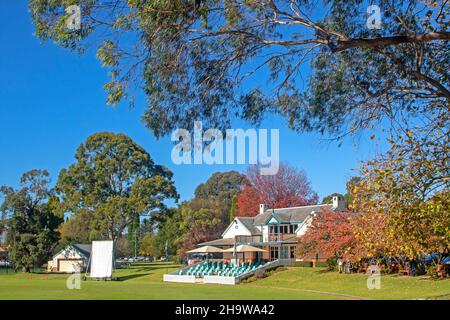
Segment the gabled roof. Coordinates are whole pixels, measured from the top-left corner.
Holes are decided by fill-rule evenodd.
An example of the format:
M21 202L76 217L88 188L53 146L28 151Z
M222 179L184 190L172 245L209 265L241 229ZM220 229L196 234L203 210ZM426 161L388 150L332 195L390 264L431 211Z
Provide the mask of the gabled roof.
M71 246L73 246L77 249L83 253L88 257L90 256L92 249L92 245L90 244L74 244Z
M255 227L254 222L254 217L235 217L235 219L239 221L244 227L246 229L250 232L251 235L260 235L261 233L258 228ZM229 229L234 225L235 221L233 220L225 230L222 234L222 237L226 234Z
M286 208L270 209L267 210L262 214L257 215L254 219L254 226L265 225L272 215L274 217L281 223L302 223L310 216L312 212L318 213L326 209L332 210L334 205L328 204L324 204L320 205L316 205L297 207Z
M52 256L54 257L58 255L65 250L70 247L71 247L76 251L86 258L89 258L91 254L92 249L92 245L90 244L72 244L65 247L59 251L54 255Z
M237 219L250 231L251 235L260 235L261 233L261 231L257 228L255 227L254 223L255 217L236 217L236 219Z

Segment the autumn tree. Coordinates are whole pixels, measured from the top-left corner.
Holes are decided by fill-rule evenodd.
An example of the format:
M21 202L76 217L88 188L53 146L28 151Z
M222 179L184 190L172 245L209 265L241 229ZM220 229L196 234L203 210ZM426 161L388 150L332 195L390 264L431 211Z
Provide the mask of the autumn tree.
M116 134L104 132L91 135L76 151L76 163L71 165L68 169L63 169L60 173L56 188L61 198L63 210L75 215L82 214L89 214L92 219L91 229L100 232L106 232L107 238L113 240L122 235L123 231L141 216L150 214L154 210L162 210L166 209L165 200L170 199L177 199L178 195L172 180L172 174L166 167L155 164L151 158L150 154L124 134Z
M255 216L258 212L259 208L259 204L263 203L273 208L278 208L311 205L316 204L318 200L318 195L313 191L310 183L304 171L295 168L285 163L281 163L277 175L268 176L260 175L259 166L250 166L247 171L246 175L248 182L244 187L243 191L238 194L237 205L237 210L238 216Z
M352 261L359 261L362 259L377 257L399 257L404 255L408 246L396 235L395 230L389 222L388 217L385 213L373 211L369 212L355 214L351 217L350 222L351 228L355 238L355 242L348 255Z
M305 234L299 239L298 252L300 256L314 256L318 254L324 255L329 258L338 257L349 257L352 253L352 251L355 247L356 241L350 218L354 215L348 212L333 211L329 210L324 210L314 216Z
M361 167L362 179L353 189L353 207L362 212L369 212L375 210L385 215L388 222L394 229L396 237L401 240L406 254L413 256L423 253L437 252L442 254L448 252L450 236L448 227L450 219L450 149L450 136L447 126L449 115L444 115L431 127L416 126L408 129L400 136L391 140L391 150L385 155L381 155L375 159L367 162Z
M102 65L110 69L111 81L105 85L109 104L115 104L124 98L131 98L135 87L142 87L149 101L142 121L159 137L177 128L191 128L195 119L203 118L205 127L228 128L234 115L258 124L267 112L282 115L293 130L312 130L340 137L358 132L363 129L445 107L450 102L449 75L449 1L390 0L377 2L380 9L380 27L373 23L367 11L370 3L358 0L342 1L326 0L318 5L317 1L283 0L217 0L205 1L165 0L161 1L117 0L107 2L99 0L87 1L81 4L82 23L80 30L68 30L66 8L74 1L62 0L45 1L29 0L29 7L35 27L35 34L42 40L52 39L58 46L82 53L88 45L95 46ZM311 66L311 72L306 72L305 66Z

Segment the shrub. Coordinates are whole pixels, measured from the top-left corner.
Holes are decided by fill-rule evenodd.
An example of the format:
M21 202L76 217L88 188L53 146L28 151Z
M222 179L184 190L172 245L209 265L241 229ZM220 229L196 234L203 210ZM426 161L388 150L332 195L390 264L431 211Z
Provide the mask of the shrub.
M434 278L437 277L437 266L435 265L430 265L425 267L426 273L428 275Z
M243 280L242 279L242 283L249 283L253 282L257 280L257 277L253 275L254 276L251 276Z
M316 262L316 267L321 268L328 268L329 265L327 261L323 262Z
M294 263L294 267L312 267L312 262L308 261L297 261Z
M332 271L337 270L337 259L335 258L331 258L327 260L325 264L326 264L326 267L328 271Z
M266 277L266 273L269 273L264 271L266 270L257 269L255 272L254 278L255 277L256 279L260 279Z

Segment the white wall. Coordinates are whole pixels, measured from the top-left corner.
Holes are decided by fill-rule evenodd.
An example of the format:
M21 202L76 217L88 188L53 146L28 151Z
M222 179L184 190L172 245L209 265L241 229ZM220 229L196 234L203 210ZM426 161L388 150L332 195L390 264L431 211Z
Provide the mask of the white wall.
M215 284L221 284L230 285L234 285L239 283L239 279L235 277L231 277L215 276L204 276L204 283Z
M265 225L266 226L262 226L262 229L263 241L266 242L269 240L269 226Z
M226 238L233 238L236 236L240 235L247 236L251 236L251 233L245 227L238 219L235 219L230 225L224 233L222 237L225 239ZM237 224L236 222L237 220Z
M300 227L297 231L297 236L301 236L305 234L309 226L311 225L312 221L312 217L309 217Z
M82 257L76 250L74 250L70 245L53 257L52 264L53 262L53 267L57 267L57 260L60 259L84 259L83 255Z
M164 282L169 282L188 283L195 283L196 279L195 276L179 275L168 274L164 274L163 279Z

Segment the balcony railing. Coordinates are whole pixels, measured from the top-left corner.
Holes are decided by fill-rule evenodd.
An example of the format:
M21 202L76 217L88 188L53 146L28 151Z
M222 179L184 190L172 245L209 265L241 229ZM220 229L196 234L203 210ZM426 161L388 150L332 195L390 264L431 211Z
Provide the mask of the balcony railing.
M295 234L287 233L280 233L276 234L272 233L273 234L269 234L268 239L268 241L273 242L278 242L283 241L287 238L289 238L293 236Z
M240 236L235 236L235 239L236 243L249 243L262 242L263 240L261 235L255 236L250 236L238 235Z
M236 243L248 243L269 242L280 242L290 238L295 234L285 233L280 233L278 234L270 234L267 236L263 237L262 235L254 236L247 236L241 235L235 236L235 239Z

